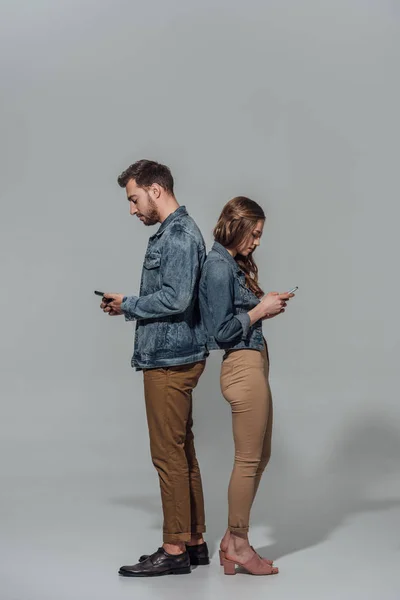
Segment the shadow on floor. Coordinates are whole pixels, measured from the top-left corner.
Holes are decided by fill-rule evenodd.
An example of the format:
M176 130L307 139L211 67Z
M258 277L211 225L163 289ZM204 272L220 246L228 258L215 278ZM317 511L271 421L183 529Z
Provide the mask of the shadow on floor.
M271 462L263 478L252 512L251 526L267 525L276 541L273 545L259 549L260 554L275 559L317 545L329 537L349 517L361 512L383 510L400 506L400 498L375 500L368 499L371 489L376 490L385 476L400 474L400 435L390 422L380 416L372 416L348 426L335 441L335 450L312 474L304 472L301 461L301 448L296 456L287 454L280 445L278 440L274 442ZM214 394L220 366L214 361L207 368L209 375L197 392L200 397L205 396L205 403L200 409L196 423L198 455L200 459L206 502L207 535L210 551L213 555L226 528L227 514L226 493L232 466L233 448L231 428L225 425L230 418L229 407ZM160 530L163 526L156 474L154 494L110 499L113 503L142 510L155 516L153 527ZM213 410L213 419L209 419L210 410Z

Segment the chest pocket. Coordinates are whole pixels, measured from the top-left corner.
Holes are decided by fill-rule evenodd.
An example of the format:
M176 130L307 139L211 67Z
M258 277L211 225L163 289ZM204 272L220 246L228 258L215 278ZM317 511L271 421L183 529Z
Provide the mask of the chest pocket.
M161 255L158 253L150 253L145 256L144 264L144 268L150 270L155 269L160 267L161 261Z
M161 285L161 254L157 252L150 252L145 255L143 266L143 275L142 280L141 295L147 295L155 292L159 290Z
M259 299L255 295L245 284L245 279L239 278L239 286L241 298L243 303L244 307L253 308L259 303Z

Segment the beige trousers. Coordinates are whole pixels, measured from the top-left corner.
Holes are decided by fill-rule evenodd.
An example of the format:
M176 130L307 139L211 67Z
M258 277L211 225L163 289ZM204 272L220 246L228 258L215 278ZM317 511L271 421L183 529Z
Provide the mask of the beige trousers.
M206 531L205 524L203 492L200 471L195 451L194 443L192 411L192 393L205 367L205 360L193 364L171 367L144 370L144 388L152 461L159 475L164 520L163 527L163 542L172 543L190 540L193 533L202 533Z
M235 451L234 465L229 485L228 494L229 512L228 527L231 532L246 533L249 528L250 512L260 481L263 472L270 459L273 414L271 393L268 379L269 373L269 363L267 347L265 346L262 352L248 349L230 351L223 362L221 370L221 390L224 397L231 405Z

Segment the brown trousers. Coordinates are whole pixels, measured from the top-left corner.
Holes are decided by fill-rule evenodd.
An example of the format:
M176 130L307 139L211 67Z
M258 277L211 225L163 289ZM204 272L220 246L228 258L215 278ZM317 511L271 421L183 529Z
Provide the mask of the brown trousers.
M232 412L235 453L234 465L228 489L228 500L229 508L228 527L231 532L246 533L249 528L250 512L260 481L263 472L270 459L273 414L271 393L268 379L269 371L268 351L265 345L263 352L248 349L229 352L222 365L221 374L221 388L224 398L230 403Z
M192 392L205 368L205 360L188 365L144 370L144 390L152 460L159 476L164 519L163 528L163 541L169 543L190 540L192 533L202 533L206 530L205 526L204 503L201 477L194 446L192 411Z

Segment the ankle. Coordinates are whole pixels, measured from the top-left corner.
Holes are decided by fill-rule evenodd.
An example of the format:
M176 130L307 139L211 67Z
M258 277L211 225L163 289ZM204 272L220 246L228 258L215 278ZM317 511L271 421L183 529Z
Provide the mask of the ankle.
M228 543L228 550L236 552L242 552L250 548L250 545L247 533L246 534L230 532L230 535Z
M226 549L229 543L230 537L231 536L230 531L231 530L227 529L222 539L221 538L220 547L223 551L224 550Z
M183 553L186 552L186 546L185 542L177 542L173 543L163 543L163 549L169 554L174 555L178 555Z
M204 543L203 533L196 533L196 534L192 534L190 541L186 542L186 545L189 546L196 546Z

